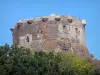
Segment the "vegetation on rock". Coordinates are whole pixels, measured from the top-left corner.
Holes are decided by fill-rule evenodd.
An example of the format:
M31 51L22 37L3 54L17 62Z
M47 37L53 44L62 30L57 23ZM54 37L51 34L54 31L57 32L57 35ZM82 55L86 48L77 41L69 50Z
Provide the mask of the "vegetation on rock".
M47 52L40 51L32 53L31 53L29 49L24 49L26 48L20 47L20 48L16 46L9 47L9 45L5 44L7 45L1 46L0 47L0 75L100 75L100 69L96 69L93 65L86 60L79 57L73 53L63 53L57 52L59 53Z

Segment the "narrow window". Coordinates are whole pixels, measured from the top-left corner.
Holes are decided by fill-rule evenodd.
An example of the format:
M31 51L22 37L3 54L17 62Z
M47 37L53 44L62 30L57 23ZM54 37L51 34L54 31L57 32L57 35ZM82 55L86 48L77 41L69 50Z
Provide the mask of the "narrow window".
M64 38L61 38L62 41Z
M63 25L63 29L64 28L67 26Z
M64 44L63 44L64 46L66 45Z
M78 37L78 28L75 28L76 36L76 40Z
M29 42L29 37L27 35L26 41Z
M39 30L36 32L39 33Z
M40 33L42 34L43 33L41 29Z
M78 32L78 28L75 28L76 34Z
M80 35L80 30L79 32L78 28L75 28L76 34Z

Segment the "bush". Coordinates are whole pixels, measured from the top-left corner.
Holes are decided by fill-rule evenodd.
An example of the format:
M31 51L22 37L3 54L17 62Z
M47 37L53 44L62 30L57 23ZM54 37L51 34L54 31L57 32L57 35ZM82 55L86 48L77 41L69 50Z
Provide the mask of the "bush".
M94 75L92 74L96 75L94 73L94 69L93 67L87 60L80 58L74 54L72 53L60 53L44 52L42 51L31 53L29 49L24 49L26 48L20 47L20 48L16 46L8 47L10 46L6 44L6 45L0 47L0 75ZM96 69L95 72L97 71Z

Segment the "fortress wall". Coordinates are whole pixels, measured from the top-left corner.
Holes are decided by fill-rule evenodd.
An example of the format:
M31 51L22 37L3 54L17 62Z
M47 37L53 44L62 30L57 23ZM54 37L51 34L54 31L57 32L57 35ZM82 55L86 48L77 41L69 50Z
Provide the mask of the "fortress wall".
M70 50L76 52L80 55L80 54L84 53L84 54L88 53L89 52L85 52L86 51L87 51L85 44L85 36L84 23L81 22L83 21L72 16L67 16L61 15L63 16L57 16L53 14L52 15L44 17L34 18L32 19L19 21L14 27L14 28L11 29L13 33L13 44L16 44L24 46L24 47L36 50L42 50L40 49L48 50L52 50L57 51L55 50L62 51L68 51ZM81 51L79 51L79 48L76 46L80 46L80 48ZM85 46L83 47L85 48L81 49L81 46ZM81 52L83 51L81 50L85 51L84 52Z

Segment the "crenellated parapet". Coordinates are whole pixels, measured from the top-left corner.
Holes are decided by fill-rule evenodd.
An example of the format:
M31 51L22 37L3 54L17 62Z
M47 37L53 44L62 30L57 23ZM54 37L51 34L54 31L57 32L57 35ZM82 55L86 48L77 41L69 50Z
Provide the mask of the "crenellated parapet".
M36 22L43 22L52 21L66 23L67 25L67 23L71 25L80 25L78 24L86 25L86 21L85 20L81 20L69 15L66 16L62 15L61 16L59 15L51 14L50 16L46 16L34 18L29 19L21 20L18 21L17 26L15 25L14 27L17 27L18 25L18 27L26 23L31 24L35 23ZM14 29L13 27L12 29L10 30Z

